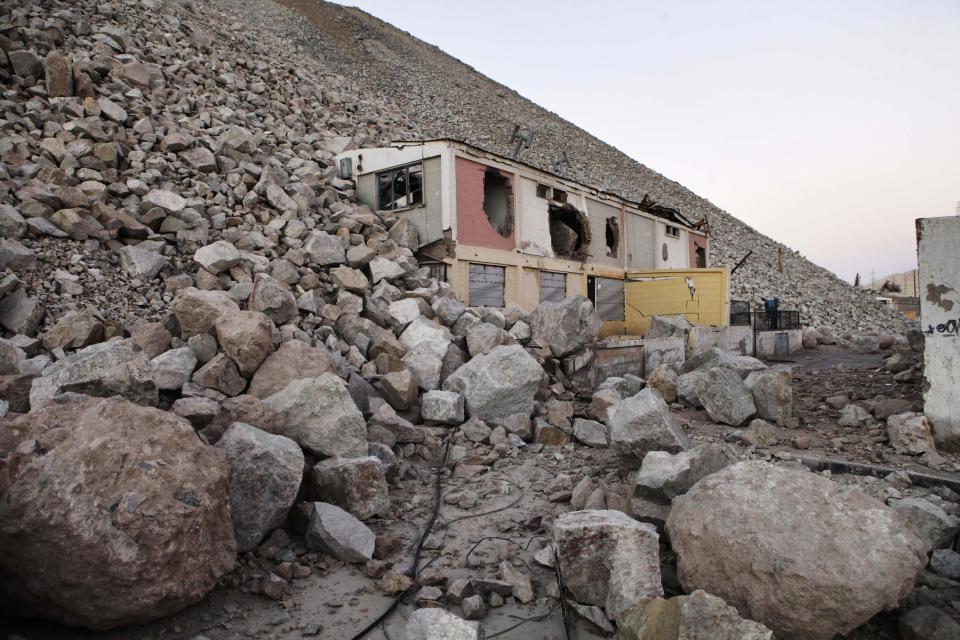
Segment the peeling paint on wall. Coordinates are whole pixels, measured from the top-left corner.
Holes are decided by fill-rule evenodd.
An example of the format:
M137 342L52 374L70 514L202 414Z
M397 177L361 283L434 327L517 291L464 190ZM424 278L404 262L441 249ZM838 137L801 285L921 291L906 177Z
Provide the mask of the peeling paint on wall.
M948 285L941 284L927 283L927 291L926 300L941 307L944 311L951 311L954 305L953 301L942 297L946 294L956 290Z

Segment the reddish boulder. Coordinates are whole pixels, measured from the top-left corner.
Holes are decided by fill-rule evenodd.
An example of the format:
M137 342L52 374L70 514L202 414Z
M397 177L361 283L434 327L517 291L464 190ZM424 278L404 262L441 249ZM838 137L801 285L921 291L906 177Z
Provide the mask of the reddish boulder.
M72 401L56 401L38 411L4 422L2 447L9 452L0 459L0 576L0 603L21 615L48 618L64 624L103 629L142 623L172 614L201 600L235 564L236 546L228 503L228 466L223 453L201 443L188 422L170 413L118 399L82 398Z

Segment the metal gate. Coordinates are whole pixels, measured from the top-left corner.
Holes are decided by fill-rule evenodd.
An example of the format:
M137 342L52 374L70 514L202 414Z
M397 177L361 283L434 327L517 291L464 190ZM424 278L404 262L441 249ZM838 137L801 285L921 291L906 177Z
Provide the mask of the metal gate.
M564 300L566 296L566 274L542 271L540 271L540 302L560 302Z
M484 306L500 308L504 307L505 268L501 266L497 266L478 264L469 264L469 281L468 302L469 306Z

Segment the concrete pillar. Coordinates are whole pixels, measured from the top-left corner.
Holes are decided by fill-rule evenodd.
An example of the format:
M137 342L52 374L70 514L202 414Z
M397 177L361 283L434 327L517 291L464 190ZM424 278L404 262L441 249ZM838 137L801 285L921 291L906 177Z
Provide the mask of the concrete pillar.
M916 221L918 245L919 269L920 326L925 335L924 358L924 373L927 383L924 395L924 411L933 429L938 448L945 451L960 452L960 217L921 218Z

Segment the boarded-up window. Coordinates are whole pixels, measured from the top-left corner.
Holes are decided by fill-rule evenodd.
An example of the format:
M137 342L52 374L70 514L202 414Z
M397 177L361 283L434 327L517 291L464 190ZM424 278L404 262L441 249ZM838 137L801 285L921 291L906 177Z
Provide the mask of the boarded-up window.
M540 302L560 302L564 300L566 296L566 274L540 271Z
M593 300L596 310L603 321L621 321L625 320L624 309L624 280L596 277L593 282Z
M473 306L504 307L505 267L477 264L469 264L469 304Z

